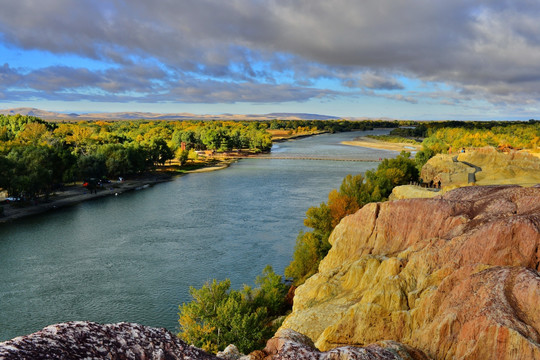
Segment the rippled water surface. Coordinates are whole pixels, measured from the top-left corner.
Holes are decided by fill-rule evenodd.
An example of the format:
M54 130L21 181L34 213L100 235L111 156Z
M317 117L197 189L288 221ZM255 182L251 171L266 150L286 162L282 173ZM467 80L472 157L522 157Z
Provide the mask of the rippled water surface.
M222 171L187 175L147 189L84 203L69 208L0 226L0 341L35 331L49 324L73 320L87 320L105 323L127 321L176 330L178 305L189 300L189 286L199 287L210 278L230 278L235 289L244 283L251 284L267 263L281 274L290 261L297 233L304 228L302 223L306 209L327 200L328 191L339 186L346 173L362 173L376 166L376 162L329 161L266 159L245 159ZM350 140L364 133L345 133L319 136L277 144L272 155L324 155L328 157L377 159L397 154L392 152L339 145L342 140Z

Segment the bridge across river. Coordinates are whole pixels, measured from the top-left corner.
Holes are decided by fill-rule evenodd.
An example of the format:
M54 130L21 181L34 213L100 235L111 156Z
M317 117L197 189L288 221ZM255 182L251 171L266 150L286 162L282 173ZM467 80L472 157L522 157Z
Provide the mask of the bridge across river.
M323 157L315 157L293 156L239 156L235 158L250 158L265 159L296 160L302 160L325 161L339 161L360 162L378 162L383 160L381 159L369 159L347 158Z

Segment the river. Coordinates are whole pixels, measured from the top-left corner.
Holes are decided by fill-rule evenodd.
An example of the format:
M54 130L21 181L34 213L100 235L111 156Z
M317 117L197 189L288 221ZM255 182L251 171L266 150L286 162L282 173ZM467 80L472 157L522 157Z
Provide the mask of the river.
M327 160L292 160L256 158L241 160L225 170L181 176L170 182L113 197L104 198L30 218L0 225L0 341L33 332L53 323L75 320L85 320L107 323L125 321L166 328L177 332L178 305L190 300L189 286L201 287L206 280L231 278L233 288L240 288L244 282L252 286L255 278L268 263L280 274L291 260L297 234L304 229L303 220L306 210L326 200L330 190L339 187L344 175L362 173L377 166L376 162L331 161ZM270 157L291 156L305 156L350 159L374 159L395 156L396 152L345 146L339 143L367 133L382 134L389 130L376 130L372 132L328 134L275 144Z

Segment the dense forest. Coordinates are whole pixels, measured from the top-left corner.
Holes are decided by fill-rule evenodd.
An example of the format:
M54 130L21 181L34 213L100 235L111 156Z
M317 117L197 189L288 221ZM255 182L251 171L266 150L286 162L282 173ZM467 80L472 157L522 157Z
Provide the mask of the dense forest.
M14 116L0 116L0 188L6 189L11 196L30 198L48 194L61 184L86 179L100 179L108 177L128 176L152 170L172 159L177 158L185 160L190 151L199 150L209 150L224 151L236 148L244 148L256 151L267 151L271 146L271 137L259 123L223 122L155 122L139 121L56 123L46 122L34 117L16 115ZM180 148L182 143L186 143L184 149Z
M182 166L190 158L197 158L195 151L204 150L223 152L234 150L246 150L252 153L267 151L272 147L271 134L266 130L285 130L293 132L334 132L372 129L376 127L398 127L398 122L378 121L355 122L342 120L336 121L305 120L299 121L285 121L281 120L263 121L113 121L47 122L35 117L16 115L10 116L0 115L0 188L7 190L10 196L29 199L48 195L63 184L76 181L130 176L153 170L176 158Z

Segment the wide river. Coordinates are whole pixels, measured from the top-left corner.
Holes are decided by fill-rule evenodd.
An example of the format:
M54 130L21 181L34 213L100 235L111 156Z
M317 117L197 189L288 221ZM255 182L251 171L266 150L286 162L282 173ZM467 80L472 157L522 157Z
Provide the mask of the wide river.
M377 162L362 162L319 160L258 159L244 159L221 171L191 174L142 190L88 202L47 214L0 225L0 341L36 331L50 324L74 320L85 320L107 323L125 321L177 330L178 306L190 300L189 286L200 287L208 280L230 278L234 288L240 288L243 283L253 285L254 279L268 263L281 275L291 259L297 234L304 229L303 220L306 210L325 201L330 190L339 187L344 175L362 173L377 166ZM365 134L384 134L389 130L376 130L372 132L328 134L276 144L269 157L287 156L351 159L374 159L396 156L396 152L340 145L340 142Z

